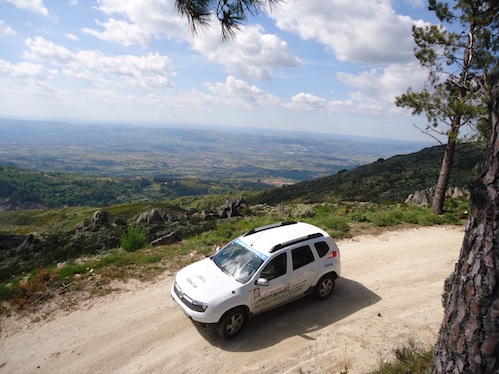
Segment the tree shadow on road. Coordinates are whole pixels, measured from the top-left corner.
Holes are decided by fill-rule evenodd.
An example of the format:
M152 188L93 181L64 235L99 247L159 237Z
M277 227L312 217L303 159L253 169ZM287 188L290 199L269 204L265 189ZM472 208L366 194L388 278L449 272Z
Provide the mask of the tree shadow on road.
M309 296L256 316L249 321L240 335L231 340L225 340L214 331L197 328L201 335L213 345L227 351L240 352L247 352L256 351L276 344L292 336L298 335L313 340L308 334L322 329L380 301L380 297L360 283L346 278L339 278L336 282L335 290L328 300L321 301Z

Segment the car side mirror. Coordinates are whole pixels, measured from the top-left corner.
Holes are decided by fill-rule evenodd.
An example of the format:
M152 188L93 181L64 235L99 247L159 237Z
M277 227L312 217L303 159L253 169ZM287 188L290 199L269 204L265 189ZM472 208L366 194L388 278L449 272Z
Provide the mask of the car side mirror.
M216 247L216 252L219 252L221 249L221 247L219 246Z
M259 278L255 283L256 285L263 286L269 286L269 281L267 279L263 278Z

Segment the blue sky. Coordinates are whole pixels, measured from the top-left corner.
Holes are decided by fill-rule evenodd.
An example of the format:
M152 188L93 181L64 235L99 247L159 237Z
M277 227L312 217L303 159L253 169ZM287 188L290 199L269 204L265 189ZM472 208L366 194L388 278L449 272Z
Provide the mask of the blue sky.
M0 0L0 116L4 117L138 123L173 126L192 125L209 128L216 126L286 129L423 141L432 141L412 125L424 126L424 119L411 116L409 112L394 105L394 99L410 86L418 90L427 76L413 55L412 26L436 21L422 0L289 0L277 10L249 20L234 40L221 43L219 25L215 23L209 32L195 37L189 33L186 20L176 14L172 0Z

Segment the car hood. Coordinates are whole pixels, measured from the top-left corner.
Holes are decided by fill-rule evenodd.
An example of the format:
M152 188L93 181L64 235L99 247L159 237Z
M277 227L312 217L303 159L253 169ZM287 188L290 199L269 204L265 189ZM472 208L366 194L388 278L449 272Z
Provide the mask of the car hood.
M238 282L232 277L222 271L209 257L190 265L180 270L177 274L175 279L180 288L186 295L195 300L204 302L208 302L219 297L224 297L234 294L236 290L243 285Z

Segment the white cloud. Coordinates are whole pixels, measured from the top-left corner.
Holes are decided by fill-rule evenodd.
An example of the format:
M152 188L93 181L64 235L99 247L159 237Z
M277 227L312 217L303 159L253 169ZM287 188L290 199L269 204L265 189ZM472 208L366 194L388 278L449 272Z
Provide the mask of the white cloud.
M319 1L290 1L283 4L280 10L270 15L281 29L295 33L305 40L315 40L326 46L336 57L340 61L347 61L363 63L382 63L407 62L413 59L412 51L413 43L411 28L414 22L410 17L397 15L392 8L390 0L360 0L352 2L341 0L323 0Z
M344 100L330 100L308 93L301 92L301 93L294 95L289 102L283 104L283 107L294 112L301 113L326 114L337 114L354 113L359 115L358 109L362 104L357 103L350 99Z
M40 99L55 100L60 100L71 96L70 92L48 82L55 79L58 75L57 69L49 69L43 65L26 62L12 63L0 59L0 76L2 76L2 84L0 88L2 92L3 101L7 102L12 101L12 97L17 97L15 93L22 90L24 98L31 97L36 101ZM25 100L15 100L1 109L5 113L21 103ZM26 106L23 110L26 111Z
M129 46L137 44L143 47L147 47L150 41L150 33L146 31L140 26L136 24L131 24L125 21L111 18L106 22L102 23L97 20L95 22L105 30L99 31L84 27L83 32L87 34L92 35L99 39L113 43L121 44L125 46Z
M0 36L16 35L15 31L2 20L0 18Z
M347 97L341 100L330 100L308 93L303 92L293 96L290 101L284 104L285 108L298 112L329 113L341 113L359 116L382 116L399 114L400 110L394 106L395 97L404 93L410 85L417 90L425 79L426 74L417 63L411 64L393 64L383 68L378 68L364 71L359 74L337 73L338 79L345 84L353 88L348 92Z
M258 26L250 26L248 27L242 27L240 32L237 35L236 39L221 43L218 35L212 35L201 38L198 38L193 41L193 48L199 52L206 58L211 61L225 65L229 74L243 78L247 78L259 80L268 80L272 79L272 67L295 67L304 65L300 59L294 56L289 50L287 43L274 35L264 33L262 27Z
M43 0L4 0L11 4L20 9L31 11L47 16L49 15L47 8L43 5Z
M206 84L206 85L210 91L216 94L220 97L222 97L221 102L230 107L240 107L248 109L252 109L263 106L275 104L279 104L279 100L277 97L267 94L254 85L250 86L247 82L238 79L233 76L228 76L224 83Z
M25 42L29 49L30 50L23 53L23 58L40 61L47 60L56 64L65 64L70 62L74 60L74 56L71 51L63 46L58 45L43 38L39 36L32 38L28 38Z
M74 34L70 33L66 33L65 35L67 39L75 41L80 41L80 39Z
M174 10L174 0L143 0L139 1L133 0L97 0L97 9L108 15L123 15L132 23L140 26L145 32L157 37L164 36L170 38L183 39L188 39L188 35L185 20L180 19Z
M174 0L146 0L139 2L132 0L98 0L97 9L110 16L121 16L126 18L129 22L112 18L105 22L97 23L105 29L101 32L88 29L83 30L101 39L126 45L137 44L146 47L151 37L160 38L171 38L192 43L192 48L209 60L225 66L228 74L247 79L272 80L272 68L277 67L284 67L301 66L302 62L290 52L287 43L275 35L265 33L260 26L242 27L241 31L237 33L236 39L221 43L220 38L218 24L213 23L211 30L196 39L188 32L186 20L179 17L174 10Z
M104 84L122 87L127 86L145 89L163 88L173 86L168 78L174 75L169 57L156 53L150 53L146 55L138 56L128 54L113 56L107 55L100 51L84 50L75 52L40 37L29 38L25 41L29 49L23 54L23 58L39 61L47 61L62 69L65 75L74 79L80 79L85 82L94 84L99 86Z
M329 111L329 104L327 100L323 98L318 97L309 93L299 93L291 98L291 102L285 104L285 107L299 112L304 112L309 111L320 112Z
M344 83L355 88L357 90L350 93L350 99L372 110L383 112L389 108L395 109L394 105L395 97L403 93L411 86L416 89L419 89L426 78L426 72L416 63L410 64L394 64L390 65L385 68L373 69L369 71L365 71L360 74L356 75L344 73L338 73L338 78Z
M54 77L57 73L56 69L49 69L42 65L25 62L14 64L4 60L0 60L0 74L4 79L9 78L30 79L45 80Z

